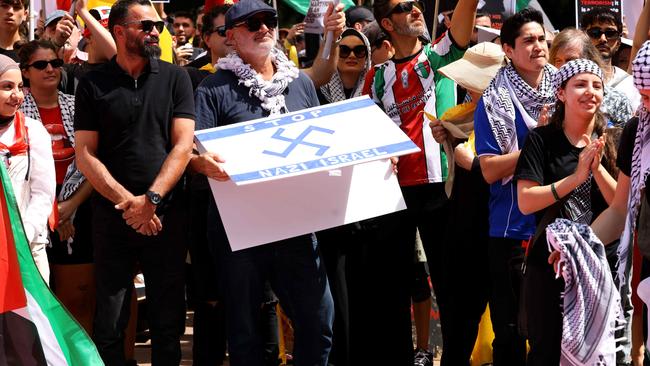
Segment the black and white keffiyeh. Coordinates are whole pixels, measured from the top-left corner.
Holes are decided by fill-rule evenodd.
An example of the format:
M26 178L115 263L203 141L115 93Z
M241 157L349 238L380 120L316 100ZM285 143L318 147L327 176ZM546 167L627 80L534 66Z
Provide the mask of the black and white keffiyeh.
M620 295L613 280L606 256L604 246L596 236L588 225L576 223L566 219L558 219L545 228L549 247L560 252L561 273L565 283L563 295L563 325L560 366L616 365L616 343L615 332L620 324L624 324Z
M619 283L623 284L627 282L625 277L631 265L633 239L640 207L641 190L645 188L646 179L650 173L650 113L642 103L637 113L639 119L633 148L631 170L628 206L625 226L617 252L619 260L617 274ZM634 82L635 86L640 89L650 89L650 41L646 41L632 62Z
M640 90L650 89L650 41L646 41L639 50L637 54L632 62L632 73L635 87Z
M349 98L353 98L361 95L366 74L371 67L371 46L366 36L362 33L352 28L348 28L341 36L341 39L349 35L353 35L359 37L364 43L367 49L367 55L364 69L360 74L352 92ZM337 70L328 83L320 87L320 91L328 102L332 103L345 100L347 99L345 93L344 86L338 70Z
M515 108L519 110L529 130L537 126L540 111L544 105L554 103L556 98L553 86L553 75L556 69L549 64L545 65L541 82L538 88L534 89L523 80L511 63L500 69L497 74L483 94L483 98L486 112L492 131L503 154L511 153L519 150L516 132L515 116L516 116ZM504 184L511 180L512 175L503 179Z
M261 104L262 108L270 112L270 115L275 115L287 112L283 93L289 83L299 76L298 68L282 52L275 48L271 50L272 61L277 69L271 80L267 81L262 78L251 66L246 64L234 51L225 57L220 58L217 63L217 68L232 71L239 79L239 84L242 84L250 89L249 95L254 96L261 100Z
M634 114L634 110L629 98L625 94L620 91L615 89L611 86L605 85L604 90L604 95L600 110L609 120L614 127L620 127L625 125Z
M576 59L568 62L561 66L554 75L553 82L553 86L556 93L561 88L562 84L574 76L581 73L590 73L596 75L602 80L603 78L603 74L601 68L597 64L590 60L586 59Z

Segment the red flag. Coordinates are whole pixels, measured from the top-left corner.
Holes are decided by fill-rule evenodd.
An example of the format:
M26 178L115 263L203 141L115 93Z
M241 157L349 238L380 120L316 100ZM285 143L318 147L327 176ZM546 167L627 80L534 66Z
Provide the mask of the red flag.
M70 10L72 4L72 0L56 0L57 5L57 9L68 11Z
M27 302L20 272L16 250L13 232L9 215L5 193L0 183L0 314L10 311L26 307Z
M239 0L205 0L204 11L204 13L207 13L212 7L226 5L224 4L232 5L238 1Z

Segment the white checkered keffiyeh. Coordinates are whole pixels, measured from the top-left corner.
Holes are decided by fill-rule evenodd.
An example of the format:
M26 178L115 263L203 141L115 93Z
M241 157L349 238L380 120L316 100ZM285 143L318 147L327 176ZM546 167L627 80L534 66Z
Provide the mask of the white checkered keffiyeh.
M529 130L536 127L540 111L544 105L554 103L556 98L552 82L552 78L555 71L554 67L548 64L544 66L542 81L537 89L532 88L519 75L511 63L500 69L483 94L483 99L487 116L494 136L503 154L519 151L515 124L516 108L520 112ZM511 180L512 176L503 178L502 183L505 184Z
M628 205L625 228L622 235L618 249L617 279L621 286L627 283L625 276L631 267L632 249L635 228L640 206L641 190L645 188L646 179L650 173L650 113L642 102L637 113L639 118L634 144L632 159ZM650 89L650 41L646 41L632 62L634 83L638 89Z
M614 283L606 257L604 246L596 236L588 225L580 224L564 219L558 219L545 229L549 246L560 252L560 260L565 286L563 294L563 327L560 366L603 366L616 365L616 344L615 333L617 326L624 323L620 295Z
M561 66L554 75L553 82L554 88L556 92L561 88L562 84L574 76L581 73L590 73L598 76L602 81L603 75L602 71L598 65L592 61L587 59L576 59L568 62Z
M650 41L646 41L642 46L636 55L632 63L632 72L633 76L634 84L636 88L642 90L646 89L650 89Z
M250 88L249 95L254 96L260 99L262 108L270 112L270 115L276 115L288 112L286 108L285 99L283 93L289 84L300 75L298 69L283 53L274 47L271 51L272 60L277 70L270 81L265 81L251 66L243 61L236 52L232 52L225 57L219 58L216 68L232 71L239 79L238 83Z

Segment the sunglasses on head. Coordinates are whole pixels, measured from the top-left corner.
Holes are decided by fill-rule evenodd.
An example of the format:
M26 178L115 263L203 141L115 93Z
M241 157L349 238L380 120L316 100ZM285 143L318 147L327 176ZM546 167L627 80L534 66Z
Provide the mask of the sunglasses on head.
M221 26L215 27L213 31L215 33L221 37L225 37L226 35L226 30L225 25L223 25Z
M278 24L278 18L274 14L270 16L262 17L253 17L249 18L244 21L237 24L233 27L237 27L245 25L250 32L256 32L260 30L263 23L268 29L273 29L277 28Z
M351 53L354 53L355 57L358 58L365 58L367 55L367 49L365 45L359 45L354 47L350 47L345 45L339 45L339 57L344 59L349 57Z
M600 28L594 27L596 28L591 28L586 31L587 34L590 38L595 39L600 39L603 34L605 35L606 39L611 40L617 39L620 38L620 34L617 30L611 29L606 29L604 30Z
M54 68L59 68L63 66L64 62L62 59L56 58L58 59L48 60L50 61L42 60L36 61L32 63L25 66L25 70L26 69L30 67L33 67L39 70L43 70L47 68L48 64L52 66Z
M422 12L424 12L424 4L419 1L405 1L397 4L389 11L385 17L389 17L394 14L411 13L414 7L418 8Z
M132 24L140 24L143 32L148 33L152 31L154 27L156 28L159 33L162 33L165 25L164 21L142 20L138 20L140 21L135 21L124 23L122 24L125 26Z

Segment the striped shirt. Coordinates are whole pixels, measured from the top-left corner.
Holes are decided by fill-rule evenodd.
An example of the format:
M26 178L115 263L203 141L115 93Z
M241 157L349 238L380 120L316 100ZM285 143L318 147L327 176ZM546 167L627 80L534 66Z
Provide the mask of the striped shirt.
M439 117L449 108L456 104L456 87L454 82L438 73L437 69L461 58L465 51L457 46L448 32L434 43L425 45L418 53L405 59L397 60L393 59L373 68L366 79L364 94L369 94L373 99L402 130L420 147L421 151L401 157L398 164L398 176L400 185L405 186L442 182L447 179L447 159L443 149L433 138L429 124L422 111Z

